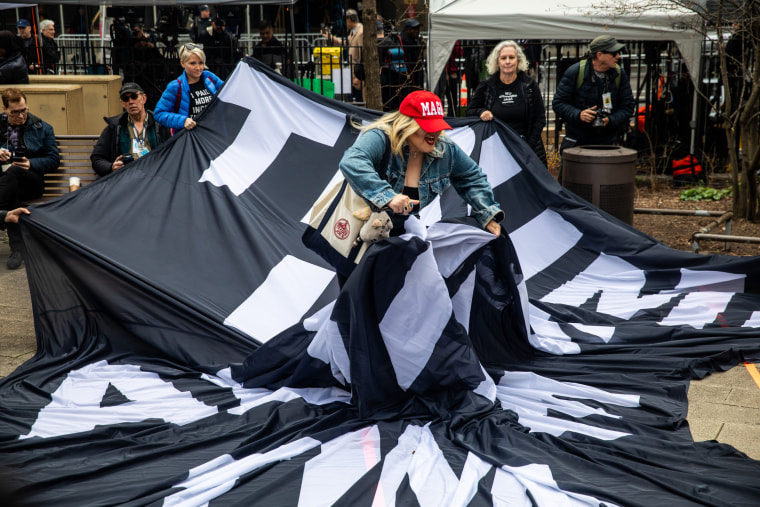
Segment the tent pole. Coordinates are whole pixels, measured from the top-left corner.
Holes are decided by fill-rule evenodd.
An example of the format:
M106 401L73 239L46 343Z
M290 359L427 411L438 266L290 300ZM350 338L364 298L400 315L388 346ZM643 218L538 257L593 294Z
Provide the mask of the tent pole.
M294 20L293 5L289 6L291 30L291 62L293 72L288 74L293 76L294 78L298 78L298 67L296 59L296 52L295 29Z
M689 123L691 133L690 138L690 154L694 156L696 148L698 105L700 88L700 84L702 81L703 63L703 59L702 55L705 49L702 46L698 60L696 72L696 80L693 80L694 86L694 90L692 108L691 119ZM683 61L683 56L681 54L682 59Z
M246 33L250 34L251 32L250 17L250 4L246 4L245 10L246 14L246 20L245 27Z

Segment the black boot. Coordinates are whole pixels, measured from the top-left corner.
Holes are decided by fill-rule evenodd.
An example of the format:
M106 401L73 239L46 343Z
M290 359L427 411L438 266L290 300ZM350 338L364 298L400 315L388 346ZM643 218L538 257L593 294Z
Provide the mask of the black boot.
M23 261L23 256L22 252L24 247L19 226L14 223L7 223L7 231L11 253L10 257L7 261L7 268L11 270L19 269Z

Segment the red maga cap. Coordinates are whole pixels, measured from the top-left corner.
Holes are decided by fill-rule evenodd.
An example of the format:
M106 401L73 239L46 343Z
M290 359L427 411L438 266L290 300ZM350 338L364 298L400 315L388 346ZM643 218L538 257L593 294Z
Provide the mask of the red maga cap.
M439 97L433 93L428 91L420 90L411 93L405 97L400 106L399 112L407 116L414 118L420 127L425 131L429 133L438 132L442 130L449 130L453 128L444 120L443 106Z

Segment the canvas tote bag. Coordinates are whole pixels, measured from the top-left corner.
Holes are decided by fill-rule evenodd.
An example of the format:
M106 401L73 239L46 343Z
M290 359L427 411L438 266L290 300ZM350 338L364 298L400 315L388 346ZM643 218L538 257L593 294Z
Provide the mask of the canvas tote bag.
M322 257L342 274L348 276L356 263L358 263L369 245L363 242L353 246L362 226L369 216L372 207L350 187L347 181L343 178L321 196L312 207L309 224L302 237L303 243ZM381 178L385 179L387 166L390 160L390 140L386 135L386 148L378 172Z

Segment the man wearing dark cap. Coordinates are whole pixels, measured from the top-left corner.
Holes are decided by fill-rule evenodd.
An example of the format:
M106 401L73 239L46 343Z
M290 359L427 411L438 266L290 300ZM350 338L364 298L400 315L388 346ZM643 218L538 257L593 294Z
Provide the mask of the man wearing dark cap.
M41 44L38 40L36 45L35 43L35 39L32 35L31 23L27 20L22 18L17 21L17 32L22 44L22 54L24 57L27 65L30 70L33 62L39 64L41 58L41 54L38 59L37 46L41 46Z
M199 8L199 16L195 18L195 22L191 28L189 33L190 37L194 42L198 42L200 38L207 34L211 24L210 9L208 5L201 5Z
M129 82L123 85L120 90L120 100L125 112L119 115L104 119L107 124L96 144L90 157L94 171L100 176L105 176L123 167L130 162L143 156L163 142L171 137L170 130L156 123L152 112L145 110L146 96L142 88L137 83Z
M552 104L554 112L563 118L566 124L566 135L560 147L560 153L565 149L573 146L594 144L603 145L619 144L619 139L627 127L636 107L627 74L618 63L625 46L609 35L603 35L594 39L589 46L589 57L569 67L565 72L557 88Z

